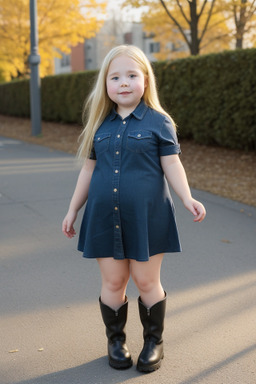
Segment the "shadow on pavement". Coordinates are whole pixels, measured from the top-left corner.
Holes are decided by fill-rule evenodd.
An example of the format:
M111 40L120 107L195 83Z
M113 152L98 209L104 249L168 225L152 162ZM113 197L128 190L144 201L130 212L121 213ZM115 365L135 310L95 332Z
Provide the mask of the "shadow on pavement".
M28 380L15 382L14 384L62 384L62 383L79 384L83 383L88 384L114 384L123 383L128 380L143 375L136 371L134 366L127 370L114 370L108 365L106 356L100 358L79 366L39 377Z
M198 374L189 378L184 381L177 383L180 384L196 384L200 382L204 379L205 379L214 373L215 373L221 370L220 369L224 368L230 364L236 362L234 361L239 360L243 357L255 351L256 349L256 344L254 344L249 347L244 349L239 352L232 355L228 358L204 370Z

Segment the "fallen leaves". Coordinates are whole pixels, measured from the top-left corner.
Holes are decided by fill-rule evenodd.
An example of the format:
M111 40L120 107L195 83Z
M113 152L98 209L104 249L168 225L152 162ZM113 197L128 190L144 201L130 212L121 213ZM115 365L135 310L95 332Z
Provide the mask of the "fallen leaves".
M15 349L8 351L8 353L15 353L19 352L19 349ZM38 352L43 352L44 350L44 348L40 347L42 348L37 349Z
M184 140L181 143L182 154L181 159L187 174L190 186L196 189L207 191L211 193L244 203L249 205L256 206L256 156L255 152L251 152L245 153L241 150L234 150L225 148L200 145L193 142Z
M232 243L231 242L230 240L226 239L221 239L221 242L228 244Z

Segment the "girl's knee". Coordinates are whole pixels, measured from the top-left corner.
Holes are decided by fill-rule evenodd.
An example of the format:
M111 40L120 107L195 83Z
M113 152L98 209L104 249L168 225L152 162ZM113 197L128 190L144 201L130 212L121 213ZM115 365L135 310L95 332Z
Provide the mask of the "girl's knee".
M163 254L159 254L152 257L151 256L148 262L143 263L145 262L130 261L130 270L131 276L135 284L141 293L149 293L153 290L161 285L160 276L161 265L163 257Z
M108 258L110 259L97 259L100 267L102 280L102 287L107 290L113 293L123 290L126 288L129 278L130 271L128 262L126 260L122 261L118 261Z
M153 289L156 284L156 282L153 278L141 275L138 274L137 276L136 274L132 276L132 278L135 284L140 292L149 292Z
M126 276L111 276L103 282L103 284L109 291L113 292L117 292L122 290L126 287L128 280Z

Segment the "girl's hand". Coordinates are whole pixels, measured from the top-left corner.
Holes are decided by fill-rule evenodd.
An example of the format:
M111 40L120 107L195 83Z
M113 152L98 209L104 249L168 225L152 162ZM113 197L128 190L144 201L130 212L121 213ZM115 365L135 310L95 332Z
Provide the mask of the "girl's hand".
M62 231L65 236L69 238L73 238L76 234L76 232L73 226L74 223L77 217L77 212L75 211L69 211L63 221L62 226Z
M204 219L206 215L206 211L204 206L198 201L192 198L184 202L184 206L194 215L194 222L202 222Z

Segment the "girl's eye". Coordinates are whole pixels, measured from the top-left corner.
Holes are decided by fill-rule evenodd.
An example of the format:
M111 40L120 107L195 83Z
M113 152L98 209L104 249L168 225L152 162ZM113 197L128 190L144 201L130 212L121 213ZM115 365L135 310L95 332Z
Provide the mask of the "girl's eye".
M130 78L135 78L137 76L134 74L132 74L131 73Z
M118 80L118 76L114 76L113 78L112 76L112 80Z

